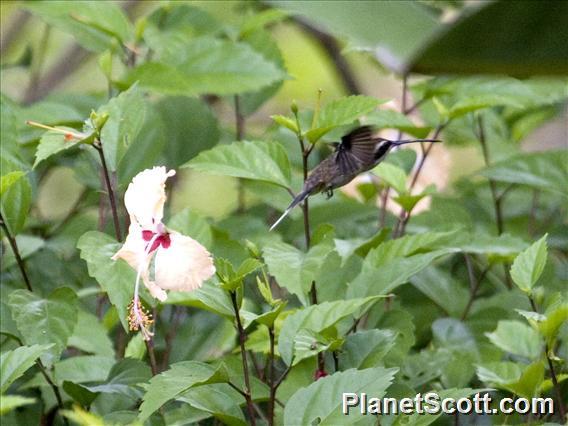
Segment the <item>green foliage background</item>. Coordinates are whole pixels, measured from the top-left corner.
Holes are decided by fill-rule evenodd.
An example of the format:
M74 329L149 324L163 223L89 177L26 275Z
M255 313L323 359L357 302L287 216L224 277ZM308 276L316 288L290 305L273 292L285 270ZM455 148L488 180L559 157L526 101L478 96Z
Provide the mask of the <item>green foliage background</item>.
M460 1L386 2L154 2L36 1L2 3L1 194L2 226L0 404L3 425L54 424L108 425L261 424L307 425L312 424L563 424L568 390L567 224L568 160L566 127L568 2L497 2L469 5ZM132 176L157 164L178 170L168 184L165 224L207 246L216 260L217 275L196 292L170 293L164 304L142 294L155 319L155 335L150 345L127 329L127 307L132 298L135 273L126 263L110 260L125 236L127 215L121 199ZM317 195L309 200L309 231L300 207L273 232L267 230L302 186L303 174L331 152L328 144L359 124L371 124L388 137L439 137L443 147L397 150L372 172L377 178L361 179L329 200ZM433 390L445 397L461 398L489 389L495 401L505 397L551 397L556 402L554 414L422 415L342 416L340 404L342 392L365 392L372 396L407 397ZM78 137L30 126L27 121L53 126ZM118 206L114 216L102 159Z

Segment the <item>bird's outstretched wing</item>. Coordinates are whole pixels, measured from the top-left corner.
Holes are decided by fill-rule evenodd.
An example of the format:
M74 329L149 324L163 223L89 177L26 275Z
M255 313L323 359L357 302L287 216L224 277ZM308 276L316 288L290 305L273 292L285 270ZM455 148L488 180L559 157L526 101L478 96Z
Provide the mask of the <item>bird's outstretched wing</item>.
M350 175L361 169L362 165L368 164L372 164L374 160L376 147L376 141L372 135L372 128L369 126L363 126L355 129L346 135L342 137L341 142L337 148L336 160L338 164L341 173L345 175Z

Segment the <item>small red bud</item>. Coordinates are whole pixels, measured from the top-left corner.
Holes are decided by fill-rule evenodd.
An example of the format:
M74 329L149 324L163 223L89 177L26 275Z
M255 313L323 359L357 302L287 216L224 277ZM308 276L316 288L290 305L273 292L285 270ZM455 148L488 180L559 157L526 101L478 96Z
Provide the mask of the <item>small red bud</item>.
M316 381L324 377L328 376L328 373L324 370L317 370L314 376L314 381Z

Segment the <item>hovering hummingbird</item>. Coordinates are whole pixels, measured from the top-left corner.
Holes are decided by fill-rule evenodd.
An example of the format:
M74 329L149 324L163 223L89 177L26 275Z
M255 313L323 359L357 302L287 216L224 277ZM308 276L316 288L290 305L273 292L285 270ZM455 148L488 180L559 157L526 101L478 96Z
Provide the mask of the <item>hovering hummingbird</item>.
M424 142L441 142L440 140L430 139L422 139L393 141L378 137L373 137L371 126L363 126L355 129L341 138L341 143L334 143L335 151L311 171L305 182L302 190L294 199L282 215L270 228L271 231L283 220L294 207L301 203L308 197L314 194L325 191L329 199L333 194L333 190L347 184L358 175L375 167L384 159L391 148L409 143Z

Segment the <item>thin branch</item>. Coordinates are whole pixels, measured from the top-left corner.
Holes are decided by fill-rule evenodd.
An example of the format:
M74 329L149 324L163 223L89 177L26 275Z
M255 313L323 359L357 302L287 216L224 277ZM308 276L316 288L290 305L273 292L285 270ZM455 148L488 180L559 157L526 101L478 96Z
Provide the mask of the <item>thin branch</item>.
M279 379L275 382L274 387L275 391L277 390L280 385L284 380L287 376L291 370L291 365L286 368L286 369L282 374Z
M464 254L470 285L470 296L468 300L467 304L460 318L462 322L465 321L477 296L477 293L483 280L493 265L489 264L482 272L477 280L475 277L474 271L470 256L468 254Z
M165 349L162 358L161 368L163 372L167 368L172 347L181 319L184 313L185 307L179 305L175 305L170 319L170 326L165 336Z
M63 410L64 408L62 397L58 387L53 381L47 372L45 367L40 359L36 360L36 365L38 366L41 373L51 388L55 396L59 410ZM68 425L68 420L64 417L63 417L65 424Z
M253 403L251 396L251 390L247 357L245 346L246 334L241 322L236 292L231 291L230 294L235 314L236 323L239 336L239 341L242 361L244 380L245 388L244 392L251 425L256 426L256 421Z
M558 401L558 405L561 422L566 422L566 411L564 405L564 401L561 390L554 367L551 359L549 355L549 348L547 343L545 343L545 355L548 365L550 372L553 385ZM528 298L532 308L535 313L538 313L538 310L533 298L528 294Z
M111 208L116 239L120 242L122 239L120 228L118 213L114 193L110 179L109 171L107 166L104 154L103 147L100 141L96 141L93 145L99 154L100 159L108 196Z
M20 254L15 237L11 235L9 230L1 213L0 214L0 224L8 240L17 263L19 269L25 283L27 289L31 292L33 291L25 266L25 264Z
M148 340L144 339L144 341L147 351L149 358L151 370L153 376L157 375L159 373L156 359L154 349L153 340L151 339Z
M306 20L299 17L293 17L292 20L299 25L302 30L317 40L329 56L335 66L341 80L345 89L348 94L361 94L361 89L351 67L341 52L340 47L335 38L313 26Z
M270 346L269 359L269 370L268 381L270 390L270 394L268 410L268 426L274 426L274 417L275 405L276 393L274 373L274 356L275 342L274 327L268 327L269 333Z

